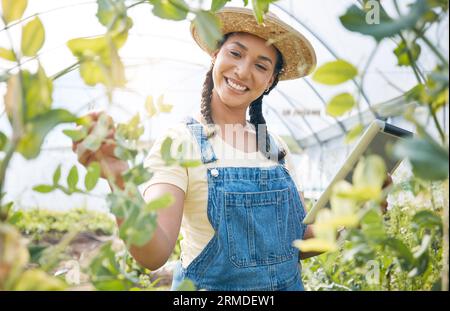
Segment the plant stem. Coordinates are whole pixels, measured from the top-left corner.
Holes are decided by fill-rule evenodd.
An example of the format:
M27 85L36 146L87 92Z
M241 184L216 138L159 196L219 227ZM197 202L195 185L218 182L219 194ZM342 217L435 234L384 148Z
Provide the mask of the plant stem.
M133 7L141 4L149 2L146 0L142 0L144 1L139 1L128 6L127 5L127 9L129 9Z
M449 65L448 61L442 54L426 36L421 32L416 29L414 29L414 32L417 34L418 38L422 39L424 42L430 49L441 61L446 67L449 67Z
M419 75L419 70L413 58L413 56L406 40L402 32L399 32L399 35L406 48L406 50L409 60L411 64L411 68L412 68L418 82L421 84L423 83L421 77L423 78L423 74ZM394 0L394 6L399 16L401 16L402 15L400 9L398 5L397 0Z
M68 67L60 71L51 77L51 80L55 80L68 73L76 69L79 64L80 66L81 61L78 61Z
M11 120L13 131L11 142L7 149L5 156L2 160L0 164L0 223L6 220L8 216L7 212L3 212L2 200L2 196L1 196L5 182L5 178L8 165L16 149L23 131L23 122L26 116L26 106L24 102L25 94L24 95L23 78L21 64L21 56L14 50L14 46L12 38L10 32L6 29L7 36L11 46L11 50L17 62L19 70L18 74L20 82L20 95L19 102L12 103L16 105L20 103L22 112L18 120L14 115ZM0 14L0 17L4 24L7 25L6 21L3 15ZM18 123L20 124L16 124L16 120Z
M13 138L13 139L6 152L5 156L2 160L0 164L0 222L2 222L6 220L8 216L7 213L3 213L2 197L2 193L4 185L5 177L7 168L10 161L14 153L18 143L18 139Z
M443 145L444 145L445 147L446 143L445 135L437 118L436 113L432 108L430 104L427 104L429 111L430 114L434 122L435 126L438 131Z
M23 86L24 85L23 80L22 66L21 59L22 55L14 50L14 43L12 39L11 34L6 27L6 32L11 48L11 50L17 62L17 68L19 68L18 76L20 81L20 86L21 92L20 90L21 97L19 102L21 110L21 116L19 116L19 120L13 117L12 125L13 129L13 136L21 136L23 132L23 124L26 119L27 113L27 107L24 101L25 97L25 90ZM5 25L7 24L4 16L0 14L1 19ZM15 121L18 121L19 124L15 124Z
M415 62L413 58L413 56L406 40L402 33L399 33L399 35L402 41L405 45L407 54L410 62L411 63L410 67L411 67L417 80L419 84L423 84L423 82L421 78L421 75L419 75L419 71Z

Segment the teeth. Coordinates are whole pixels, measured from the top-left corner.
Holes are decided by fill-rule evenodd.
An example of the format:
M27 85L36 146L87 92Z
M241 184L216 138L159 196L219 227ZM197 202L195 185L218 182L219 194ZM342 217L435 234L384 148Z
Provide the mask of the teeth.
M227 79L228 84L235 89L239 90L240 91L244 91L248 88L239 85L235 83L234 84L231 80Z

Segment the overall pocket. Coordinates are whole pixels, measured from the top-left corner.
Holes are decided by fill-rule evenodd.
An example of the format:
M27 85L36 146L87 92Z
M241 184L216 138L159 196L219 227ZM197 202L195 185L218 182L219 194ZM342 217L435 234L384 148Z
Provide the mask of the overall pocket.
M293 258L297 251L291 245L293 240L295 240L295 222L297 218L293 209L289 187L285 189L259 192L225 192L225 219L227 230L229 257L230 261L237 267L247 267L280 263Z

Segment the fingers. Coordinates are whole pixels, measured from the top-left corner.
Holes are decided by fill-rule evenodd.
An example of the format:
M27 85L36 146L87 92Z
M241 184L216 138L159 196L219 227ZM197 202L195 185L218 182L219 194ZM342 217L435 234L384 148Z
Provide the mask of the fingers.
M78 160L82 165L87 166L94 160L95 160L95 153L90 150L89 150L86 148L81 144L82 145L77 146L76 151L78 159Z
M107 141L109 142L104 142L100 145L99 149L94 152L85 148L81 141L73 144L73 149L77 154L79 162L85 166L88 166L91 162L96 161L106 160L108 161L113 158L118 159L115 155L114 152L116 145L115 141ZM113 129L108 132L107 139L113 139L115 131Z
M92 112L88 114L92 119L92 124L89 126L88 131L88 135L92 133L93 129L97 126L98 117L105 112ZM107 116L107 120L109 130L107 135L104 139L114 139L115 135L115 129L113 119L109 116ZM77 152L78 146L83 142L83 138L82 140L72 142L72 148L73 152ZM76 127L76 130L80 130L84 127L81 125ZM115 145L111 148L114 149Z
M78 161L83 165L87 167L94 161L100 162L103 177L110 174L114 175L114 170L109 169L109 164L119 160L114 154L116 144L114 140L115 134L115 129L113 120L110 116L106 115L107 124L108 130L107 134L99 148L99 149L94 152L86 148L83 143L84 139L72 142L72 149L77 155ZM91 134L96 126L100 116L106 113L102 111L92 111L87 116L92 120L88 129L88 135ZM78 126L76 130L80 130L83 126Z

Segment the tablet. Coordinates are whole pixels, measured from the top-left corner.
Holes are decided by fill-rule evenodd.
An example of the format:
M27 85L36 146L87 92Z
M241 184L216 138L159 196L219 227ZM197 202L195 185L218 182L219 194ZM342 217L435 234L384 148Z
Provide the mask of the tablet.
M392 173L402 161L394 159L386 154L386 145L389 143L395 143L395 141L413 136L412 132L406 130L377 119L372 122L361 136L347 158L323 193L315 203L304 219L303 223L310 224L314 222L317 213L320 209L329 205L329 200L334 184L339 181L344 179L351 182L353 170L361 156L365 154L378 154L384 159L387 171Z

